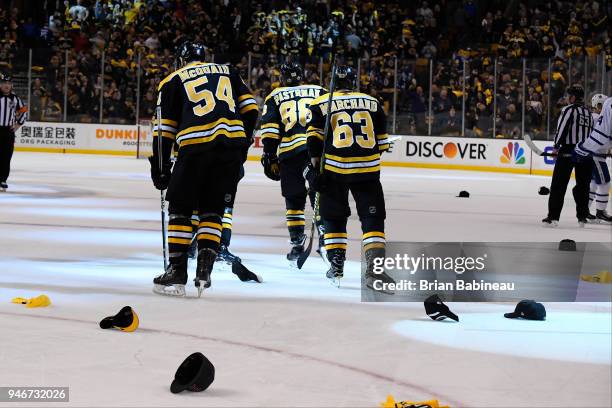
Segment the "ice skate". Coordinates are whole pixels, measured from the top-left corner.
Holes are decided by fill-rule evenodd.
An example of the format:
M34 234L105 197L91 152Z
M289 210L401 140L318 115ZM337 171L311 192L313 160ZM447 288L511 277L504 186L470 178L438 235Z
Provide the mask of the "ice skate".
M606 211L604 210L597 210L595 217L598 223L607 224L608 224L612 223L612 216L608 215Z
M578 223L578 225L580 228L584 228L589 222L587 218L585 217L583 218L579 218L577 219Z
M330 279L331 283L340 288L340 281L343 277L343 271L345 259L345 250L333 249L328 252L328 258L330 265L330 267L326 273L326 278Z
M6 182L0 182L0 192L6 192L8 188L8 186Z
M235 255L230 252L228 246L221 244L220 249L219 247L219 252L217 253L216 262L224 262L229 265L231 265L235 263L236 262L242 262L240 257L239 257Z
M304 251L304 244L306 240L306 234L301 234L300 236L293 238L290 242L292 246L291 251L287 254L287 258L292 264L296 264L297 260Z
M365 283L368 288L386 294L394 294L393 290L387 289L387 284L396 284L395 280L384 271L378 273L374 271L374 260L385 256L385 248L375 248L366 251L365 256L366 262ZM378 284L375 282L380 281Z
M176 261L171 261L166 270L163 274L156 277L153 281L154 285L153 292L161 295L181 297L186 295L185 289L185 285L187 282L187 256L183 255Z
M198 254L196 274L196 278L194 280L195 285L198 291L198 297L201 297L202 292L206 289L211 287L211 274L213 267L217 254L213 249L206 248L199 251Z
M551 228L555 228L558 227L558 220L554 220L548 217L542 219L542 222L543 226Z

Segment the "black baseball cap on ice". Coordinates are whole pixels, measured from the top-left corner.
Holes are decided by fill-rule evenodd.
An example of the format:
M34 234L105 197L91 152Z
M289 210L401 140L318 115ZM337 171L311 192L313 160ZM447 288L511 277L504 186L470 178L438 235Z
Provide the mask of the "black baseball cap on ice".
M510 318L522 318L530 320L546 320L546 311L544 305L533 300L521 300L517 305L514 312L510 313L505 313L503 317Z
M427 314L431 319L439 321L448 318L458 322L459 321L459 317L451 311L447 305L445 305L437 294L433 294L424 301L424 306Z
M175 376L170 388L171 392L176 394L186 390L194 392L200 392L205 390L211 385L214 380L215 374L215 368L211 362L200 352L196 352L186 358L176 371Z

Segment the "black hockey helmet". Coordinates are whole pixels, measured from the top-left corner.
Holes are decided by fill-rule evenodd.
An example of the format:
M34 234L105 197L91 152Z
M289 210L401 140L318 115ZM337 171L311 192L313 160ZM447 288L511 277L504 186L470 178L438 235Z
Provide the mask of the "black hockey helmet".
M303 69L298 63L294 62L290 62L288 63L283 63L280 68L280 81L283 86L292 86L299 85L303 78Z
M7 73L0 73L0 82L12 82L12 77Z
M204 61L205 59L207 49L206 46L200 43L188 41L184 41L177 49L176 58L179 65L182 66L194 61Z
M356 77L357 77L355 69L349 66L343 65L337 67L336 72L336 88L341 89L351 89L351 90L356 88Z
M566 89L566 93L568 96L574 96L576 100L575 99L575 103L582 102L584 98L584 88L580 85L575 84Z

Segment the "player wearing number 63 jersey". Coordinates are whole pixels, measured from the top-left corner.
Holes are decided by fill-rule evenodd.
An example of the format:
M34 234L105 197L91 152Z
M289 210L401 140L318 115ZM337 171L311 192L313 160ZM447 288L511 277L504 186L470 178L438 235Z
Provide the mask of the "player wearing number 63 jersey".
M164 79L159 86L158 106L161 110L161 122L156 117L154 125L153 157L151 161L151 175L157 189L168 189L166 197L169 203L168 242L170 261L166 272L154 279L155 291L162 294L184 295L184 286L187 280L187 252L195 228L197 234L198 254L195 284L199 290L210 286L210 275L218 250L221 239L224 208L232 203L236 190L241 167L246 158L258 114L256 102L236 70L231 66L205 62L206 48L201 44L185 43L178 49L178 62L182 67ZM171 175L170 154L175 141L178 146L178 156ZM194 227L191 218L195 210L199 215L199 222ZM160 132L162 137L162 151L158 150L158 136ZM163 165L159 168L160 154Z
M285 199L286 211L286 222L292 247L286 258L294 263L304 250L305 234L305 207L307 195L306 183L302 173L309 162L306 143L306 125L310 115L309 105L311 101L320 96L325 90L317 85L309 85L301 84L303 76L302 67L296 63L288 63L281 66L281 87L275 89L266 98L260 128L261 139L264 146L264 152L261 160L266 176L276 181L280 180L282 195ZM311 190L310 199L313 206L315 192ZM322 236L322 227L318 222L320 239Z
M350 215L348 200L349 190L354 197L362 228L362 245L368 265L366 271L366 282L370 288L375 280L393 281L387 274L377 275L372 274L374 258L385 257L385 242L384 225L386 216L384 195L380 179L380 157L390 146L386 128L386 116L381 105L377 99L366 94L352 91L356 85L355 71L351 67L341 66L337 68L337 85L338 91L334 92L331 106L328 106L329 94L325 94L312 101L310 106L311 116L307 130L308 148L312 163L310 171L316 173L321 159L324 163L322 175L307 178L315 180L320 193L320 213L325 225L324 241L328 259L332 265L326 276L334 280L342 277L348 239L347 234L347 220ZM325 116L331 113L329 133L324 136Z

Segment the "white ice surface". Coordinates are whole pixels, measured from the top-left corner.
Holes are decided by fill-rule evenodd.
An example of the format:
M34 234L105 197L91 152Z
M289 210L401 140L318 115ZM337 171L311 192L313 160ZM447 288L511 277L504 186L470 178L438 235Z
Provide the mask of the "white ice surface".
M313 255L302 271L290 269L283 257L288 248L279 185L264 178L257 163L247 163L247 175L240 185L234 217L233 251L240 255L247 266L264 276L264 284L240 283L225 266L214 269L213 288L198 300L192 286L187 299L164 298L151 293L151 278L160 272L159 196L148 180L148 162L126 158L16 153L9 192L0 195L0 386L70 386L70 404L76 406L233 406L376 407L390 392L398 399L424 400L435 397L454 407L576 406L605 407L612 405L610 352L611 304L547 304L547 322L524 322L502 318L515 305L463 303L449 305L462 318L459 324L432 321L425 316L422 304L361 304L359 284L359 226L354 216L349 223L350 246L347 276L340 289L331 286L324 277L325 265ZM566 238L582 241L611 242L610 227L598 225L577 229L570 192L559 229L544 229L539 222L546 212L546 197L537 196L538 187L550 183L547 177L409 169L387 168L382 172L388 207L387 238L396 241L557 241ZM217 367L216 381L206 393L173 395L167 389L180 361L194 351L202 351ZM98 320L130 304L140 314L141 328L132 334L98 329ZM47 293L53 303L49 308L29 309L10 303L12 296L29 297ZM455 197L460 190L468 190L473 197L463 200Z

